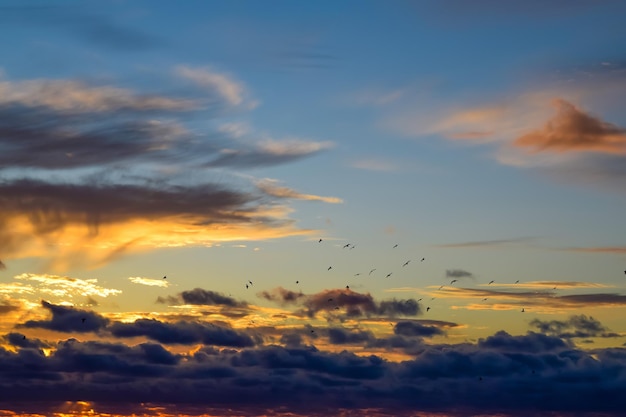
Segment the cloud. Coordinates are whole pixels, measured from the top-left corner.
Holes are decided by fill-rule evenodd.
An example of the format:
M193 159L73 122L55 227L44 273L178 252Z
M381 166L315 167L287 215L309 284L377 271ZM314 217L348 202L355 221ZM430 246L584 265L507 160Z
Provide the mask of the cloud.
M562 99L556 99L554 103L558 114L548 121L542 128L519 137L513 142L513 146L524 148L531 148L531 153L546 152L594 152L614 154L626 154L626 130L587 114L572 104Z
M153 286L167 288L170 284L167 280L161 279L153 279L141 277L129 277L129 279L132 283L149 286Z
M38 291L60 297L67 297L71 298L77 295L86 296L95 296L106 297L121 294L121 290L105 288L97 285L98 279L81 279L64 276L45 274L40 274L24 273L13 277L18 280L33 281L39 284Z
M446 278L455 278L459 279L462 278L474 278L474 275L470 272L464 270L458 269L453 269L451 270L446 270Z
M503 239L493 240L473 241L454 243L443 244L435 245L435 247L442 248L480 248L491 247L495 248L506 247L512 245L523 244L535 239L530 237L518 237L520 238Z
M5 315L14 312L19 311L22 307L13 303L9 300L3 300L0 304L0 315Z
M139 319L132 323L113 323L108 329L113 336L120 338L124 338L144 336L148 338L164 344L175 344L188 345L201 343L207 345L213 345L235 347L247 347L254 346L256 343L249 335L229 328L220 327L210 324L182 321L171 323L162 322L155 319Z
M41 306L51 312L52 316L49 320L30 320L22 324L19 324L15 327L22 328L39 328L68 333L78 333L97 332L105 328L109 320L92 311L80 310L69 306L57 305L41 300Z
M623 372L626 367L626 355L623 349L582 350L557 337L532 332L522 335L513 335L500 331L475 343L420 345L419 339L395 337L380 340L384 343L415 344L415 354L411 359L398 362L387 361L375 355L360 356L350 352L324 352L313 346L284 347L276 346L220 350L207 346L185 353L175 354L159 344L144 343L133 346L107 342L68 340L60 342L47 356L30 347L18 347L17 351L0 350L0 385L13 406L27 400L31 411L41 412L49 401L59 403L76 398L96 402L89 407L99 411L115 405L149 403L162 415L204 414L214 409L229 409L235 415L256 415L261 410L274 410L280 407L281 412L318 417L327 415L330 408L344 413L376 416L391 412L397 416L439 413L451 416L494 414L518 417L537 414L556 413L567 417L586 413L617 415L626 407L626 400L617 394L624 389Z
M257 187L267 194L273 196L281 198L287 198L314 201L321 201L333 204L343 203L342 199L335 197L326 197L308 194L302 194L290 188L277 185L277 181L268 178L257 181Z
M574 315L563 321L558 320L544 321L537 319L533 319L529 324L540 332L552 336L558 337L563 339L578 338L605 337L620 337L621 335L611 332L598 321L592 317L588 317L585 315Z
M181 292L176 297L170 296L166 298L160 297L157 298L157 303L172 305L178 305L182 304L191 305L215 305L240 308L247 307L247 303L242 301L238 301L231 297L226 296L223 294L209 290L205 290L200 288L194 288L196 289Z
M6 266L0 259L0 270L6 270Z
M370 171L385 172L390 172L394 171L398 169L398 165L389 161L378 159L367 158L369 159L362 159L356 160L350 163L351 167Z
M440 335L445 335L445 332L441 328L434 326L426 326L421 324L417 322L407 321L401 321L396 323L394 327L394 333L398 335L410 337L430 337Z
M263 291L256 294L262 298L284 305L295 305L305 308L301 311L310 317L316 316L319 312L324 311L352 318L366 316L385 316L394 317L399 315L404 316L415 316L422 313L418 302L412 299L402 300L393 299L376 302L369 293L363 294L351 290L329 289L313 294L298 293L279 287L271 291Z
M110 85L95 85L75 80L49 80L45 79L14 81L0 79L0 149L2 179L0 183L0 248L4 261L17 257L46 257L50 263L45 267L60 270L70 267L97 267L130 252L165 246L210 245L217 241L265 239L310 233L296 227L284 200L291 198L337 202L336 198L307 195L284 188L261 190L253 178L240 175L238 168L276 165L305 158L333 146L328 142L263 139L252 142L229 131L188 129L186 125L199 118L217 117L220 109L231 106L238 90L226 78L212 77L216 88L210 97L197 98L193 91L182 97L150 94ZM219 180L213 168L219 168Z
M37 111L42 108L59 112L59 115L73 113L73 114L136 111L180 111L189 110L199 107L195 102L189 99L137 94L130 90L111 86L92 86L81 81L71 80L54 80L39 79L23 81L0 81L0 108L5 112L21 110L24 117L38 115Z
M40 349L45 348L50 348L54 346L54 345L45 341L39 340L41 339L27 337L20 333L13 332L7 334L2 337L7 343L15 347L24 348Z
M244 103L244 97L246 94L246 87L240 82L234 80L232 76L217 72L209 67L201 68L193 68L186 66L178 66L175 71L178 76L191 81L198 86L205 88L220 95L226 102L232 106L238 106Z
M321 142L298 140L284 140L280 141L272 139L268 139L251 145L244 145L243 142L238 144L239 148L222 148L218 156L204 165L207 167L231 167L248 168L268 166L291 162L316 154L329 149L335 146L330 142Z
M562 248L561 250L567 251L589 253L612 254L626 254L626 246L607 246L605 247L578 247Z

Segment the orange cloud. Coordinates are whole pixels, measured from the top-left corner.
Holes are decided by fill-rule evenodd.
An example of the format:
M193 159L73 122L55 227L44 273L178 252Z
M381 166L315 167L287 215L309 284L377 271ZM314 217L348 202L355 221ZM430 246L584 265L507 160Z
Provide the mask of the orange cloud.
M514 146L522 148L531 148L533 153L549 151L556 152L595 152L613 154L626 154L626 130L617 126L590 115L566 101L561 99L555 99L554 104L557 109L557 114L545 124L542 128L519 137L513 142Z
M583 247L575 248L577 247L561 249L567 251L593 253L619 254L626 254L626 246L613 246L611 247Z

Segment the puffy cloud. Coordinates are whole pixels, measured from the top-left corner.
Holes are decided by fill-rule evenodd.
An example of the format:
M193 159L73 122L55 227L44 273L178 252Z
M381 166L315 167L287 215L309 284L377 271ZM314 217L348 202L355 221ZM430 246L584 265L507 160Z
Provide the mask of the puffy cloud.
M255 341L247 334L228 328L221 327L210 324L183 321L172 323L167 323L159 321L155 319L139 319L132 323L113 323L108 329L114 337L124 338L144 336L164 344L175 344L188 345L201 343L207 345L211 345L237 347L247 347L255 345Z
M588 317L585 315L574 315L565 320L555 320L545 321L538 319L533 319L529 324L536 328L539 332L564 339L577 338L608 337L620 337L619 334L611 332L597 320L592 317Z
M394 327L394 333L397 335L407 336L409 337L413 336L420 337L430 337L440 335L445 335L445 332L441 328L434 326L428 326L418 323L420 322L405 321L401 321L396 323Z
M303 312L312 318L321 311L334 312L346 317L379 316L385 316L394 317L399 315L406 316L415 316L422 313L419 304L414 299L401 300L393 299L376 302L369 293L363 294L351 290L329 289L313 294L297 293L280 287L270 291L262 291L258 295L263 298L284 305L293 304L304 308Z
M41 305L51 313L52 317L48 320L30 320L16 326L19 328L39 328L68 333L73 332L80 333L97 332L105 328L110 321L95 312L77 309L73 307L53 304L42 299Z
M238 301L233 298L220 293L209 290L205 290L200 288L194 288L196 289L181 292L176 297L170 296L166 298L160 297L157 298L157 303L173 305L187 304L190 305L215 305L231 307L247 307L247 303L242 301Z

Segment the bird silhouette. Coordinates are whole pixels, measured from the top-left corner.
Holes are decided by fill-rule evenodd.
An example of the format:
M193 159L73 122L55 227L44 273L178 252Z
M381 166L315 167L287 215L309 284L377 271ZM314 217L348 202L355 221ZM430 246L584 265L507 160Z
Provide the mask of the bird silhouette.
M438 290L441 290L444 286L445 285L441 285Z
M428 312L430 309L430 307L427 307L426 311Z
M419 301L417 302L422 301L423 298L421 298L416 301Z
M516 279L515 284L519 283L519 280L517 280Z
M392 247L394 248L398 247L398 244L396 244Z
M370 275L375 271L377 270L375 268L371 270L370 271L368 275Z
M83 324L85 323L86 319L87 318L82 318L81 320Z
M359 273L357 273L353 276L359 276L362 274Z
M347 248L351 246L350 245L349 243L345 245L344 244L343 248Z
M425 259L426 258L422 258L420 262L423 262Z
M24 334L23 336L23 340L26 340L26 336Z
M392 274L393 273L388 273L386 276L386 278L390 277Z
M403 267L407 266L409 264L410 260L406 261L402 266Z
M525 312L525 310L523 307L521 311L522 313Z
M328 270L328 271L332 269L332 266L329 266L327 270Z
M451 285L458 281L457 279L453 279L450 283L450 285Z
M332 302L333 300L334 299L330 298L329 297L328 302Z
M488 300L488 298L483 298L482 301L484 301Z
M488 285L489 285L495 282L494 280L493 280L489 282Z
M248 281L251 286L253 285L252 281L248 280L250 281Z
M249 287L249 286L246 282L245 286L247 290Z
M318 241L318 243L321 243L322 241L321 237Z
M346 284L346 289L350 290L348 289L351 288L347 285Z
M167 279L167 276L163 276L163 279Z
M299 284L299 281L296 281L296 284Z

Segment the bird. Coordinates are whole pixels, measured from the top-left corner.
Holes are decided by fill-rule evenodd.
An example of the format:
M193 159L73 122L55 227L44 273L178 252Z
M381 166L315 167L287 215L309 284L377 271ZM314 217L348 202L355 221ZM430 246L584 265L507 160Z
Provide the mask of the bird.
M328 302L332 302L333 300L334 299L330 298L329 297Z
M517 280L516 279L515 284L519 283L519 280Z
M311 333L314 333L314 330L311 330Z
M394 248L398 247L398 244L396 244L392 247Z
M343 248L347 248L351 246L350 245L349 243L345 245L344 244Z
M337 306L333 308L336 310L339 310L339 307Z
M525 312L525 310L523 307L521 311L522 313Z
M390 277L392 274L393 273L388 273L386 276L386 278Z
M350 288L349 285L346 285L346 289L349 289Z
M362 274L359 273L357 273L353 276L358 276Z
M458 281L457 279L453 279L450 283L450 285L451 285Z
M553 290L556 290L557 289L556 285L554 288L553 286Z
M318 243L321 243L322 241L321 237L318 241Z
M163 279L167 279L167 276L163 276Z
M354 249L355 247L355 245L352 245L348 248L350 249Z
M423 298L421 298L416 301L419 301L417 302L422 301Z
M441 290L444 286L445 285L441 285L438 290Z
M483 298L482 301L484 301L488 300L488 298Z
M253 285L252 281L248 280L250 281L248 281L251 286Z
M85 323L86 319L87 318L83 318L81 319L82 323Z
M296 281L296 284L299 284L299 281Z
M410 260L406 261L402 266L403 267L407 266L409 264Z
M488 285L489 285L495 282L494 280L493 280L489 282Z
M249 287L249 286L246 282L245 286L247 290Z
M426 258L422 258L420 262L423 262L425 259Z
M430 307L427 307L426 311L428 312L430 309Z
M375 268L371 270L370 271L368 275L370 275L375 271L377 270Z
M327 270L328 270L328 271L332 269L332 266L329 266Z
M26 336L24 334L23 336L23 340L26 340Z

